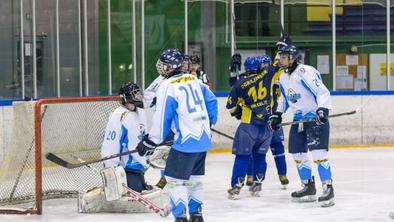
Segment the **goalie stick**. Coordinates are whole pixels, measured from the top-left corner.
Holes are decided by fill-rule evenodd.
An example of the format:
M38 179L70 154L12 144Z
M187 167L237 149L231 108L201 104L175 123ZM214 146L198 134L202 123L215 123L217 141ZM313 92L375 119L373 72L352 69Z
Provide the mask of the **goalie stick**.
M126 184L122 184L122 185L126 191L126 194L133 199L141 204L148 209L158 214L163 217L167 217L170 214L171 210L167 208L162 208L158 206L154 203L149 200L136 191L135 191L127 186ZM88 162L74 155L71 156L81 163L86 163ZM84 165L97 173L99 173L98 169L88 164Z
M317 120L316 118L307 118L309 119L304 119L296 121L283 123L279 124L279 126L284 126L298 124L300 123L313 122ZM343 116L356 114L358 111L358 109L348 112L341 113L330 115L329 114L328 118L333 118Z
M135 148L134 150L124 152L107 156L102 158L78 163L71 163L61 158L55 154L51 153L47 153L45 156L47 159L59 165L68 169L72 169L87 165L94 163L101 162L106 160L116 158L125 155L127 155L138 152ZM173 143L173 141L164 141L164 142L156 146L168 145Z

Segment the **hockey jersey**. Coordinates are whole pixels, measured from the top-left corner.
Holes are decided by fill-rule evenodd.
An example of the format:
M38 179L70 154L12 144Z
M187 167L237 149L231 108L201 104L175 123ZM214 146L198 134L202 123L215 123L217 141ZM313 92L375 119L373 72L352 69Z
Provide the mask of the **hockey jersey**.
M120 106L114 110L109 117L105 132L101 150L102 158L114 154L116 154L130 150L134 150L139 142L145 134L146 128L146 116L144 110L138 108L136 113L131 111L122 106ZM146 158L138 155L138 153L134 153L129 155L125 155L118 158L115 158L104 161L105 167L113 167L122 166L127 169L142 170L147 166Z
M264 125L267 123L269 115L271 114L275 104L274 98L277 98L274 86L278 79L280 74L278 71L279 67L270 66L262 71L260 74L241 74L238 80L234 83L227 101L226 108L230 110L231 113L237 112L238 107L242 107L241 123L245 123L257 125Z
M160 74L144 91L143 93L143 97L146 104L148 104L147 108L148 107L152 107L156 105L154 99L156 97L156 93L161 83L164 79Z
M279 79L281 94L282 95L279 100L278 111L283 113L290 107L294 113L294 120L298 120L302 119L315 117L317 108L320 107L331 109L331 98L330 93L326 86L323 83L319 72L314 67L307 65L299 64L294 71L290 74L283 72Z
M210 126L217 122L218 110L217 99L210 89L193 75L189 74L176 75L164 80L161 84L157 92L157 100L156 111L153 117L152 126L149 135L151 140L158 144L164 140L172 129L175 134L173 148L179 151L189 153L206 151L211 148L211 133Z

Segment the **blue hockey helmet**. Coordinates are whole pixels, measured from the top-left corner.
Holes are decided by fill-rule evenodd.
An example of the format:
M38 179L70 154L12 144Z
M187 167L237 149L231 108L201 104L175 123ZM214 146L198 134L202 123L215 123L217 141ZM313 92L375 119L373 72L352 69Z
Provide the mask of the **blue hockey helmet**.
M142 92L139 86L136 84L132 82L127 82L122 85L119 90L119 95L122 105L127 105L125 104L130 103L136 106L136 107L143 108L143 99Z
M157 62L156 64L156 68L159 74L165 78L168 78L172 76L181 72L182 68L183 61L185 57L184 56L178 49L168 49L161 53L160 57Z
M270 65L272 61L271 60L271 59L268 55L264 54L265 55L258 56L258 57L260 61L261 65L265 65L266 64Z
M255 73L259 73L261 70L261 64L260 60L257 55L256 57L249 57L244 61L244 65L245 71L247 74Z

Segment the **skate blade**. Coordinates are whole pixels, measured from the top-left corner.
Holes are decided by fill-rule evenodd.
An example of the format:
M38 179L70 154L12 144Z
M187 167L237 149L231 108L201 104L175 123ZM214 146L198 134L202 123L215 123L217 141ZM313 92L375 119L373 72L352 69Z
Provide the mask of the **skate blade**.
M316 200L316 196L314 195L307 195L309 196L305 196L300 198L292 197L292 201L295 202L301 203L310 202L315 202Z
M282 185L281 184L280 189L285 190L287 190L287 185Z
M323 201L319 202L320 206L323 207L330 207L334 205L335 205L334 199L329 199L331 200Z
M234 194L228 194L228 199L232 200L236 200L240 199L239 196L240 195Z
M389 214L389 218L393 220L394 220L394 212L390 212Z
M260 197L260 192L258 191L254 192L251 192L251 196L256 197Z

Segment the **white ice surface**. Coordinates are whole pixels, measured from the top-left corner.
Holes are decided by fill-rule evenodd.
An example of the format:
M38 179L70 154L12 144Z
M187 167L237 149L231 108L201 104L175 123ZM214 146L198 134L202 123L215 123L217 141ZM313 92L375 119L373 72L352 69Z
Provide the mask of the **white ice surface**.
M212 222L272 222L293 221L297 222L316 221L394 221L389 219L389 212L394 210L394 149L335 149L330 151L330 156L333 173L336 205L329 208L321 208L315 203L292 203L289 198L291 191L301 188L294 163L287 153L288 173L290 184L287 190L281 190L271 154L267 155L268 165L267 177L263 184L263 192L261 197L251 197L247 189L242 189L241 200L228 200L226 192L228 188L232 169L233 158L232 154L208 154L205 180L205 202L203 209L205 221ZM37 221L56 222L97 222L101 221L134 222L174 221L173 217L162 218L152 213L140 214L110 214L106 213L94 214L78 214L76 199L46 200L44 204L43 215L29 215L25 216L15 215L0 215L0 222L14 222L18 221L31 222ZM156 183L160 171L148 170L148 178L151 184ZM318 193L321 194L321 186L315 170Z

